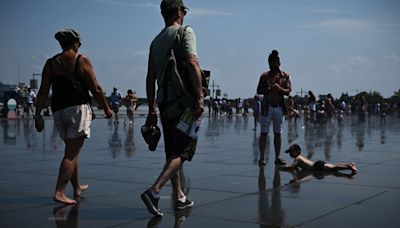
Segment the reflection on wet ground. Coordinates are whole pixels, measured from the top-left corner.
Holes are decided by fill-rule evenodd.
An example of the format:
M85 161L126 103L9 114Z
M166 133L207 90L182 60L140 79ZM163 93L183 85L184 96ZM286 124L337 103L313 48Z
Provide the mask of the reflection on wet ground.
M164 218L152 218L145 209L139 196L143 190L150 186L164 164L162 140L155 152L148 151L139 130L145 119L136 117L134 126L115 125L105 119L96 119L92 126L91 138L85 142L80 158L80 172L82 183L89 183L90 187L78 205L65 206L54 203L51 199L57 177L59 164L63 155L64 145L53 125L52 119L46 119L46 129L41 133L35 132L33 120L1 120L0 141L0 223L1 227L209 227L268 227L272 226L329 227L399 227L400 223L397 218L400 213L400 158L400 120L389 117L382 123L378 117L371 117L362 122L355 117L347 117L342 125L334 124L309 126L301 120L285 120L282 138L282 151L292 143L299 143L303 148L303 155L314 160L324 160L334 163L354 161L360 170L355 176L345 173L283 172L273 164L274 153L270 135L267 139L266 150L266 166L258 167L259 145L259 127L254 129L254 118L232 117L204 117L197 153L192 162L187 162L181 171L184 190L196 203L191 210L175 211L173 207L171 186L167 185L161 193L160 207L164 212ZM282 158L291 163L290 157L282 152ZM70 184L67 188L67 195L73 195Z

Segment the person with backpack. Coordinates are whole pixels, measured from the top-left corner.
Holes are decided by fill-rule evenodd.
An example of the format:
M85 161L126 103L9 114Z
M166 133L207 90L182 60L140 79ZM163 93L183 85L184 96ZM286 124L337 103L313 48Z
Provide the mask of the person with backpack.
M64 156L61 162L55 191L53 198L54 201L65 204L77 204L76 200L71 199L65 195L64 191L67 184L71 181L74 192L74 198L78 199L82 191L84 191L88 188L88 184L80 184L78 166L78 156L83 146L85 139L90 137L90 127L93 115L90 104L91 102L90 91L104 111L106 118L111 118L112 112L107 102L102 88L97 80L91 63L88 57L78 53L78 50L81 45L79 33L72 29L66 29L56 33L55 37L59 42L62 48L62 52L47 60L43 69L41 85L37 97L36 112L34 117L36 130L40 133L44 128L44 123L43 118L40 114L48 97L50 88L52 89L51 106L54 118L54 124L65 143L65 147Z
M163 0L160 6L162 15L165 23L165 27L155 38L151 43L148 64L148 69L146 81L146 88L149 110L145 126L152 127L157 125L156 102L160 113L160 117L163 130L166 160L166 164L160 174L151 187L140 195L149 212L157 217L163 215L158 206L161 188L171 179L174 195L176 195L175 204L175 209L184 209L193 206L194 203L184 194L180 181L180 175L178 171L185 161L191 161L195 152L197 141L176 128L183 113L189 109L192 110L192 115L194 120L199 119L204 110L204 98L202 90L202 74L197 55L195 33L191 27L182 25L188 8L183 4L182 0ZM185 87L181 86L179 82L185 82ZM177 80L178 76L183 80Z

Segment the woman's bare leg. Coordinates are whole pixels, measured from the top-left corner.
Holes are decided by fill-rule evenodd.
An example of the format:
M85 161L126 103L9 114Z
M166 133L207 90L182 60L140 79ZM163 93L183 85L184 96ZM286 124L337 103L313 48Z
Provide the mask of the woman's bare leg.
M60 202L66 204L74 204L77 202L65 196L64 191L66 186L69 181L71 181L75 190L79 184L79 179L78 175L77 166L78 156L84 142L85 136L74 139L69 139L65 140L66 147L65 148L65 154L63 159L60 165L59 173L57 181L55 193L53 197L53 201Z

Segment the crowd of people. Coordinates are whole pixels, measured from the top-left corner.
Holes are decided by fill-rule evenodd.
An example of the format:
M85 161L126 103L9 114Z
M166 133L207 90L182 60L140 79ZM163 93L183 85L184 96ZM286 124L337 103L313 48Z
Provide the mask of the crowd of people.
M358 117L360 121L365 121L367 117L373 116L380 116L381 120L384 121L387 115L399 116L399 107L397 103L389 103L384 101L372 103L368 103L364 96L355 97L348 101L337 99L335 100L331 94L327 94L326 96L322 96L318 99L310 89L306 101L302 104L296 103L290 95L287 104L289 110L288 114L288 118L293 118L297 119L302 114L306 123L311 124L332 124L336 122L340 125L343 124L344 117L353 115Z
M113 111L114 115L114 123L119 125L119 111L122 106L126 108L126 118L124 121L124 125L134 125L134 117L135 111L138 105L138 98L135 90L129 89L128 88L127 93L124 97L121 93L115 86L109 96L106 96L106 100L108 101L109 105ZM17 113L17 117L30 118L34 117L36 108L36 91L29 86L25 86L21 89L18 89L17 94L17 106L18 104ZM50 106L50 102L51 98L49 98L44 102L43 113L44 116L51 116Z
M250 104L248 100L243 100L242 98L238 98L233 100L230 100L226 98L219 99L218 97L214 98L210 97L210 99L206 101L207 106L208 108L209 116L223 116L232 117L235 112L237 116L238 115L248 116L249 114L249 109L251 108Z

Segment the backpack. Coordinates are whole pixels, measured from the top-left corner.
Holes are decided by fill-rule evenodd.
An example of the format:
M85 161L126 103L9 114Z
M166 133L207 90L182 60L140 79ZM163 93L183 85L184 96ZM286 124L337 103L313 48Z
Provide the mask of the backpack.
M174 43L167 56L167 66L165 72L164 85L163 83L164 91L164 99L167 100L167 86L169 81L170 81L174 90L175 94L177 98L175 102L169 105L164 110L166 114L168 119L174 118L181 115L187 108L194 107L196 98L195 96L194 89L192 85L188 74L184 57L183 51L181 47L181 41L183 38L185 29L189 26L180 26L175 37ZM208 94L208 88L210 76L210 71L201 70L202 91L205 98Z

